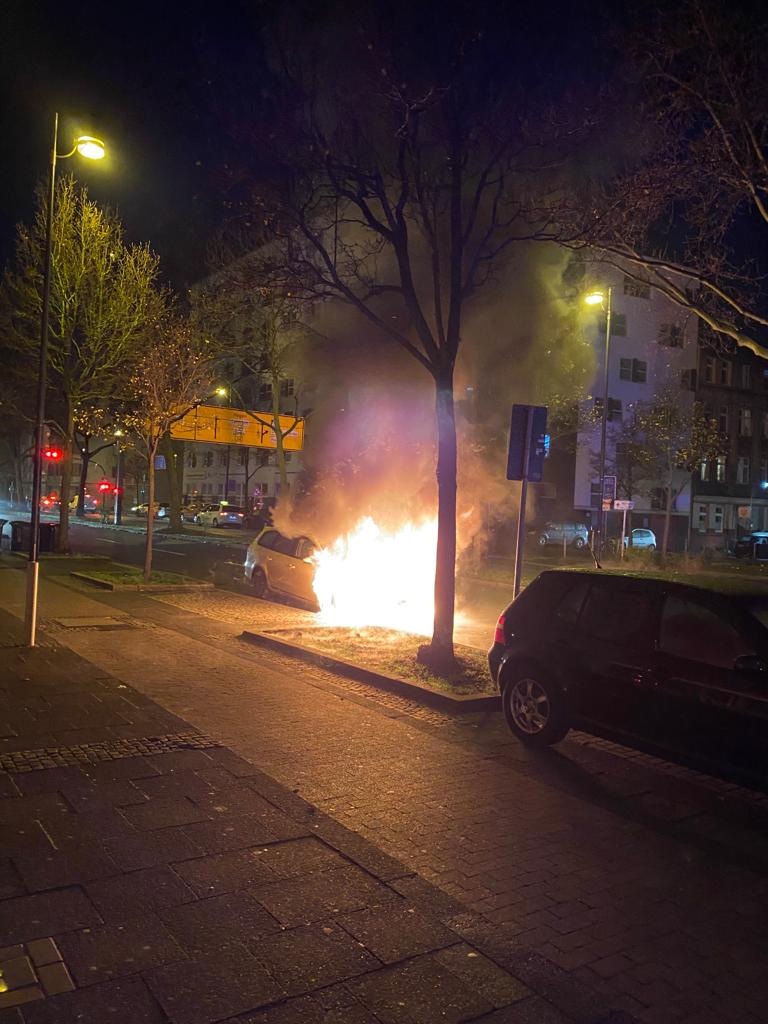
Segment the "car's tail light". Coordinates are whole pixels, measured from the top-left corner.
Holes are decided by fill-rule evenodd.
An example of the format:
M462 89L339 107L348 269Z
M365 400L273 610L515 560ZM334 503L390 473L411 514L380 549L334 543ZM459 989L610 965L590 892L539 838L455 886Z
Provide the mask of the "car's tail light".
M240 518L244 518L244 513L239 513L236 515Z
M505 614L501 613L497 622L494 637L494 643L503 644L506 642L504 626L505 622Z

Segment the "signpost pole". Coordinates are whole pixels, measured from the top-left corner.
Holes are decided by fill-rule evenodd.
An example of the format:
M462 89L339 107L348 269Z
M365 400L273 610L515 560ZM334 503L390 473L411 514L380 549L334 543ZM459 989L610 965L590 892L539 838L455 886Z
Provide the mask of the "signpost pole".
M626 530L627 510L626 506L623 511L622 522L621 541L620 558L623 562L625 555L625 542Z
M528 406L526 416L525 439L523 451L523 461L520 500L518 518L515 558L513 592L513 599L517 597L521 589L522 567L522 560L524 540L525 518L532 429L533 417L533 408Z

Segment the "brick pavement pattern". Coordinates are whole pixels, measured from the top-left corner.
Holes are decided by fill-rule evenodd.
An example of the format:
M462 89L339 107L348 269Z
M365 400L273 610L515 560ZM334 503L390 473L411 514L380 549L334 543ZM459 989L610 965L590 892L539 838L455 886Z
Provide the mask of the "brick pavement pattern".
M408 901L427 893L432 917L449 928L457 923L454 898L472 908L461 933L536 994L493 1012L488 1021L598 1020L606 1005L653 1024L759 1024L767 1019L768 961L763 921L768 907L768 839L758 801L735 800L728 785L701 787L686 771L658 773L641 754L616 758L609 744L566 742L559 750L535 757L519 748L496 715L451 717L237 644L239 629L276 623L280 606L216 592L197 605L197 595L101 598L103 609L131 616L135 628L116 665L113 642L107 633L49 631L72 649L248 759L267 775L222 751L216 768L189 770L213 783L224 770L298 826L337 849L333 836L341 828L351 860ZM317 870L318 886L294 904L290 878L264 882L251 858L220 856L249 848L242 839L257 822L270 827L258 810L227 820L222 833L197 781L186 778L188 788L174 792L172 780L155 782L157 793L142 789L147 800L165 799L169 813L194 817L192 804L209 816L167 828L151 828L151 811L118 811L133 831L118 833L113 819L102 813L104 851L128 871L198 860L201 849L211 861L204 871L178 875L198 900L228 900L230 880L247 879L248 893L270 887L266 902L239 908L237 919L255 942L262 910L289 928L313 927L295 918L305 904L318 914L327 896L324 867ZM345 984L344 992L295 1003L286 1017L274 1010L244 1016L248 1021L361 1020L360 994L376 992L382 1003L374 1019L412 1019L399 1008L402 977L388 982ZM367 908L345 905L334 922L384 964L394 951L378 939ZM227 970L220 929L196 924L193 900L157 912L164 923L171 912L187 932L214 933ZM431 987L442 959L423 967L415 954L407 978ZM55 806L40 805L52 819L53 835L66 834ZM344 898L363 898L356 878L344 877ZM445 995L461 1020L469 1012L448 988ZM110 784L139 786L132 776L114 775ZM415 875L390 874L392 857ZM73 900L70 913L86 917L86 906ZM130 979L121 977L103 984L126 985ZM584 993L598 993L597 1010ZM322 809L310 813L302 798ZM411 936L419 949L420 927Z
M585 991L574 992L538 961L520 962L515 945L484 929L481 920L407 868L228 749L191 730L187 723L89 662L48 640L34 651L11 645L15 625L0 611L2 724L0 746L5 757L19 756L24 770L0 771L0 1019L1 1024L239 1024L363 1024L446 1021L620 1024L623 1020ZM61 738L86 757L77 763L50 765L35 752L69 749ZM154 743L154 737L186 736L187 746Z

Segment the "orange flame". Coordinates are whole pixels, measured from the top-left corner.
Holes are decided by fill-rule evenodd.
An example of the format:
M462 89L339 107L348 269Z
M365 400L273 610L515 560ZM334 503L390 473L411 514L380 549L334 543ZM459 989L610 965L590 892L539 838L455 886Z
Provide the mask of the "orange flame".
M360 521L353 531L316 552L312 559L316 566L313 584L320 608L320 619L324 624L338 626L381 626L424 635L432 633L434 610L434 582L437 521L431 518L418 524L408 524L395 532L387 532L367 516Z

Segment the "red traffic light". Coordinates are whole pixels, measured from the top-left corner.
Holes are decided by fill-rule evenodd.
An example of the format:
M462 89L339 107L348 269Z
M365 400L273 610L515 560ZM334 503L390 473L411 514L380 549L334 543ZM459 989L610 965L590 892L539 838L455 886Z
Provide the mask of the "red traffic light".
M111 489L112 487L111 483L107 480L103 480L99 482L98 487L100 492L105 492Z
M114 486L112 490L113 495L117 496L122 495L123 491L122 487Z
M61 460L63 453L61 449L56 447L49 447L44 450L43 454L46 459L56 461Z

